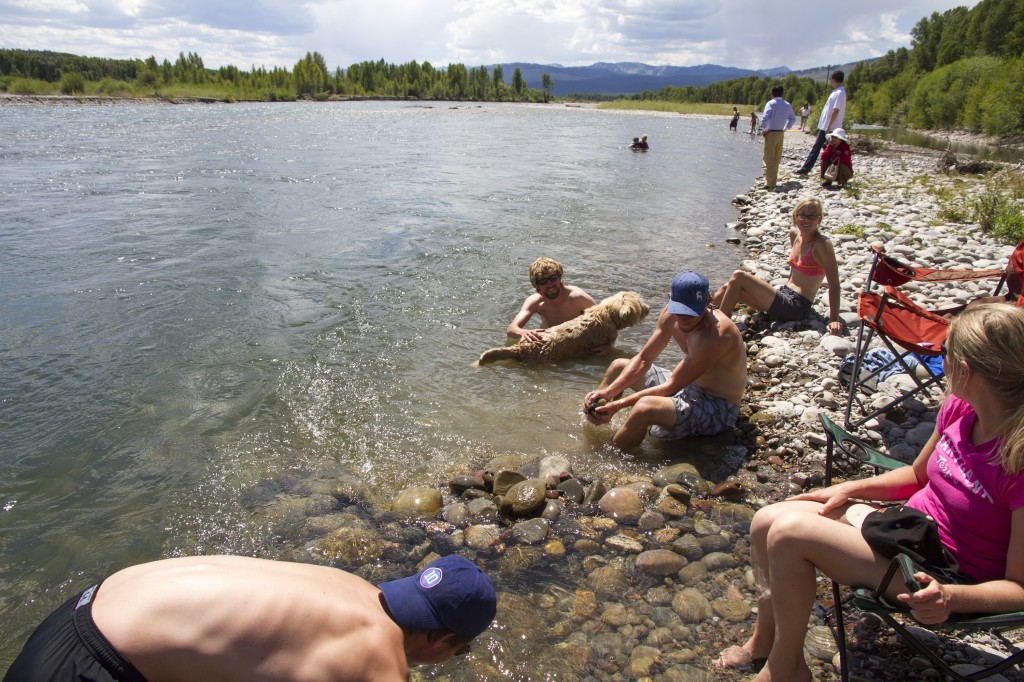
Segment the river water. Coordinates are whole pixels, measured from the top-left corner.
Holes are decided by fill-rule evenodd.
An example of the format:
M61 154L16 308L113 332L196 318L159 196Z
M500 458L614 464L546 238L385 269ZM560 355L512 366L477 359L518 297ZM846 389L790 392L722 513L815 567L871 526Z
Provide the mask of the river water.
M725 120L556 106L357 103L4 107L0 139L0 516L0 670L4 670L33 626L73 591L127 565L180 554L221 553L279 556L280 539L257 512L267 481L355 475L386 503L396 491L414 481L442 487L447 475L496 455L564 454L581 467L647 470L673 459L673 449L649 445L626 459L580 421L582 395L598 383L608 357L537 367L473 367L481 350L505 343L504 329L529 292L527 265L542 254L564 262L567 282L584 287L598 299L624 288L640 292L658 312L674 272L694 267L719 284L743 257L739 247L726 244L736 214L729 199L747 189L759 170L761 146L747 135L728 132ZM635 353L652 329L654 316L620 336L619 351ZM630 152L627 141L642 132L650 135L651 152Z

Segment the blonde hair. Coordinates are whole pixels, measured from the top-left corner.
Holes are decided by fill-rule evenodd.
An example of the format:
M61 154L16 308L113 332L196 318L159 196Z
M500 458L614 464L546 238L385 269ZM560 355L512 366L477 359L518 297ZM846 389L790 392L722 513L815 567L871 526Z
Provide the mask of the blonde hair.
M796 224L796 215L802 208L813 205L819 214L823 219L824 213L823 205L820 200L814 197L806 196L800 199L799 199L792 212L791 220L794 225Z
M557 274L560 278L564 275L562 265L552 259L545 257L541 257L532 263L529 269L529 276L532 284L536 284L537 279L541 278L549 274Z
M952 321L946 343L950 385L959 380L962 372L960 362L964 360L971 370L984 378L1009 414L998 428L1000 442L997 456L999 463L1008 474L1015 474L1024 470L1024 309L1004 304L986 304L969 307Z

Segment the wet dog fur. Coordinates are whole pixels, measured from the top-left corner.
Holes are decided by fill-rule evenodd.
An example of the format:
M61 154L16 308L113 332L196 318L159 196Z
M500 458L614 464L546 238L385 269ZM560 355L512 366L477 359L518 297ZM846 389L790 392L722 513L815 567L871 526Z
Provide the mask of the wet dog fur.
M477 364L484 365L503 360L516 360L522 363L555 362L569 358L585 356L591 353L592 349L615 342L619 330L638 324L644 320L649 311L649 307L636 292L624 291L610 296L573 319L545 330L542 341L521 341L515 345L489 349L480 356Z

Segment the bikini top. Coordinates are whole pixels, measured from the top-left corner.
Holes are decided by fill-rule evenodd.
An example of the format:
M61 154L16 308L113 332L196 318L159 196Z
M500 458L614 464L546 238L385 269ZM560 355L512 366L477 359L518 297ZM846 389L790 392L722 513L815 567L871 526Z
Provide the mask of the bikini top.
M792 269L809 276L823 276L825 272L824 268L818 264L814 258L813 251L814 240L812 241L806 250L801 253L797 253L796 243L794 242L789 259L789 263Z

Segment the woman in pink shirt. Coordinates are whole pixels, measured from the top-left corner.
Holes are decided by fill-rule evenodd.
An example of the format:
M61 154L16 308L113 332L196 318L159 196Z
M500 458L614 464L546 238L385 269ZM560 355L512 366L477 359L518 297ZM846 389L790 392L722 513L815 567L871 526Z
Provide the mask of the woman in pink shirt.
M922 587L911 594L901 581L891 581L887 596L908 606L914 618L925 624L943 623L952 613L997 613L1024 609L1024 334L1024 309L989 303L970 308L953 320L945 346L943 367L948 379L948 396L939 411L934 432L912 465L874 477L849 481L797 496L757 511L751 526L751 560L759 589L758 614L753 633L745 644L724 650L716 663L722 668L764 663L755 680L809 681L812 675L803 657L803 642L816 591L816 569L845 585L877 586L890 562L874 550L845 514L855 500L901 501L932 516L952 566L935 566L933 573L946 576L940 580L923 571L914 575Z

